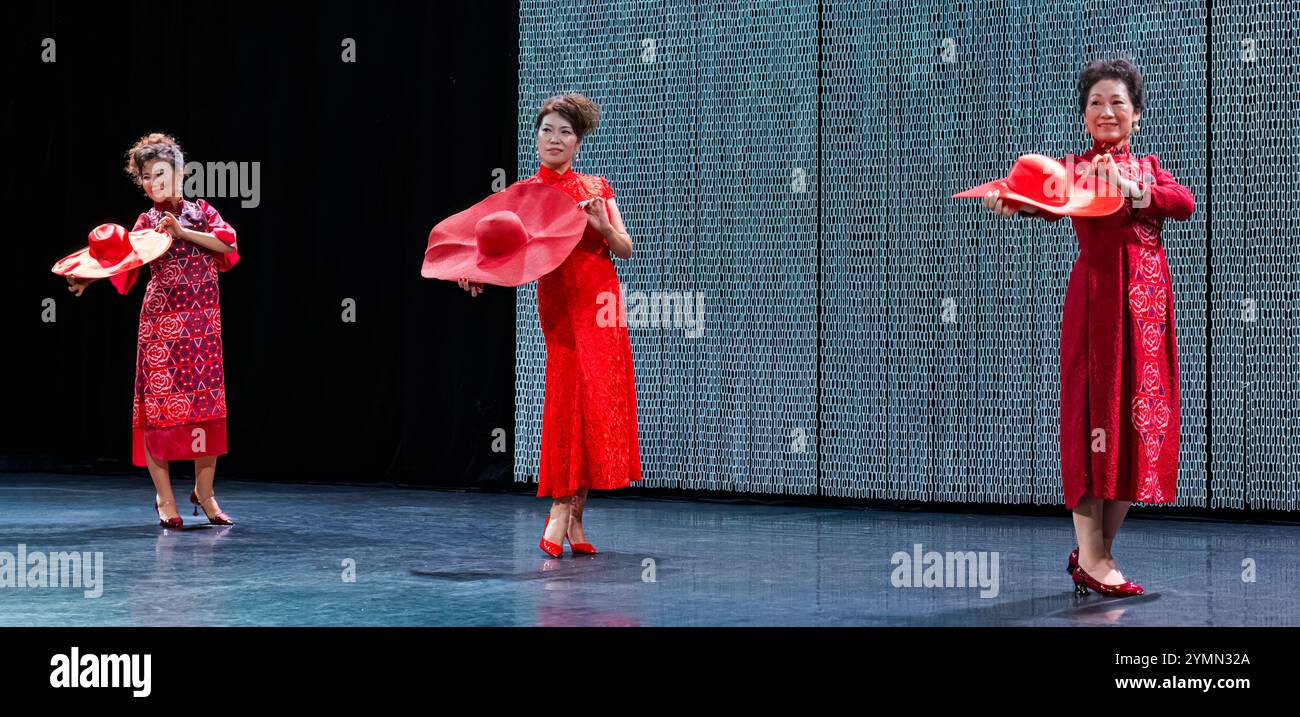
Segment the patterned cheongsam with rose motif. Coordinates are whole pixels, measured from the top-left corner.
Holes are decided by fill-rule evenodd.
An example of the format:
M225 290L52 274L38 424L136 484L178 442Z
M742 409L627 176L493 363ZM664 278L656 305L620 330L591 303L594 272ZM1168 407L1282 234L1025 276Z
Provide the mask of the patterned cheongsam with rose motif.
M156 461L187 460L227 453L226 419L227 413L223 367L218 274L232 268L239 259L237 252L217 253L184 239L175 239L167 251L147 266L151 269L139 320L138 341L132 421L132 461L135 466L146 466L144 446ZM210 233L233 248L236 244L236 233L205 200L182 201L179 207L158 206L140 215L132 230L155 228L166 210L174 213L184 228ZM119 292L126 295L137 278L138 270L111 279Z
M1086 154L1062 160L1079 175L1099 153L1110 152L1122 176L1149 186L1149 197L1138 206L1129 198L1118 212L1098 218L1072 218L1080 250L1070 276L1064 304L1060 348L1061 389L1060 438L1063 489L1066 506L1072 509L1085 494L1109 500L1167 503L1175 500L1179 453L1180 395L1172 284L1161 235L1165 219L1187 220L1194 211L1194 197L1161 166L1155 154L1140 158L1130 154L1128 145L1113 146L1096 143Z

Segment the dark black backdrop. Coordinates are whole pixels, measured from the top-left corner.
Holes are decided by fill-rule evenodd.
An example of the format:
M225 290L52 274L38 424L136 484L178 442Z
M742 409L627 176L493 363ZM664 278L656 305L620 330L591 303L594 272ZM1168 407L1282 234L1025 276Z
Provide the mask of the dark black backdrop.
M373 481L447 485L510 480L511 454L490 451L494 427L513 439L514 290L493 287L474 300L453 284L422 279L418 269L428 231L440 219L488 195L495 167L515 179L518 21L514 3L245 3L176 1L117 3L52 2L7 9L4 32L4 270L3 428L0 451L9 467L130 469L130 417L136 329L146 275L125 298L101 280L75 299L48 267L83 244L88 230L104 221L130 225L150 204L123 172L123 153L138 137L161 130L179 138L190 162L261 162L260 207L243 209L237 196L210 200L238 232L241 262L220 278L230 452L218 462L218 475L245 479ZM56 63L41 63L42 38L55 39ZM356 63L341 61L343 38L356 39ZM42 301L56 301L57 322L42 323ZM345 298L356 300L356 323L341 321Z

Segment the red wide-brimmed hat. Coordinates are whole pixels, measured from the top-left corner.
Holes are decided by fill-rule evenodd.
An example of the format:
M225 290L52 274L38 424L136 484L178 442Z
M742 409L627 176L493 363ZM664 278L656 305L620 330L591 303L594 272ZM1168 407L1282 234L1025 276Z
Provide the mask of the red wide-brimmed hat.
M88 246L63 258L52 267L52 271L59 275L93 279L108 278L140 267L163 255L171 245L172 237L169 233L152 229L143 229L128 233L120 224L101 224L91 231L88 237Z
M465 278L475 282L506 286L518 286L533 281L555 269L566 259L580 241L587 224L587 215L573 198L560 189L540 184L516 184L441 222L430 232L421 272L423 277L450 280Z
M1097 217L1112 214L1123 205L1123 198L1115 187L1103 179L1092 177L1076 182L1065 166L1053 158L1038 154L1026 154L1018 158L1007 177L982 184L953 195L954 198L982 197L991 191L996 191L999 197L1034 206L1057 215L1085 217ZM1098 193L1095 187L1102 187L1105 191Z

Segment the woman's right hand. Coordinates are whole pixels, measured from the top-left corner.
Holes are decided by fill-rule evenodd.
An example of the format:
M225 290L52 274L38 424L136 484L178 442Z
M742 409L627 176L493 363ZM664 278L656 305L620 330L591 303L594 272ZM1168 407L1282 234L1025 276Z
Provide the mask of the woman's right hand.
M462 278L457 281L459 287L471 293L471 297L475 297L484 290L484 283L472 282L466 278Z
M69 276L65 276L69 284L68 290L76 296L79 297L93 279L80 278Z
M983 203L985 207L1002 217L1008 218L1022 211L1028 214L1033 214L1037 213L1037 208L1032 206L1023 204L1012 200L1000 198L997 191L990 191L983 198Z

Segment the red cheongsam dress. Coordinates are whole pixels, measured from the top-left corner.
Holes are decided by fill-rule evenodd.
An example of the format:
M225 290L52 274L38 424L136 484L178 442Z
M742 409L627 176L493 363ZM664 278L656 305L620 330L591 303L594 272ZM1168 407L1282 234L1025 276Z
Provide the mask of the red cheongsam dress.
M568 497L583 488L605 490L621 488L642 479L639 452L633 365L629 336L622 308L622 294L609 248L600 233L588 225L578 246L558 268L538 279L537 292L539 316L547 350L546 375L539 471L539 496ZM579 202L595 197L614 198L613 187L602 177L580 174L570 168L560 175L542 164L537 173L518 183L537 183L558 187Z
M156 461L191 460L201 457L222 455L227 452L226 418L218 276L238 263L238 252L217 253L186 240L176 238L164 254L149 264L150 274L139 320L135 385L132 415L132 459L134 466L146 466L144 445ZM193 202L183 200L179 207L158 205L139 216L132 231L155 227L167 210L176 215L182 227L211 234L235 248L236 233L204 199ZM111 279L120 293L126 294L137 279L138 269Z
M1194 196L1159 165L1158 156L1134 157L1126 144L1116 146L1097 143L1086 154L1062 160L1079 175L1098 154L1110 151L1122 176L1149 186L1149 197L1138 206L1128 197L1120 211L1100 218L1072 218L1080 250L1070 275L1064 303L1060 347L1060 440L1063 494L1067 508L1074 508L1085 494L1109 500L1169 503L1175 499L1179 451L1180 395L1172 284L1161 236L1165 219L1187 220L1194 211Z

